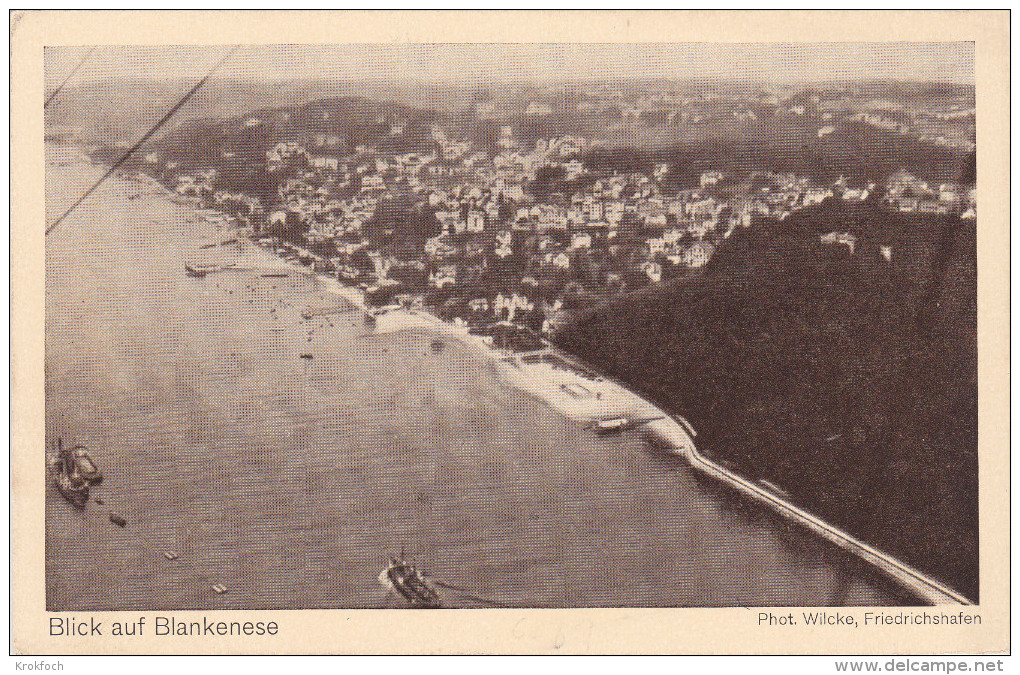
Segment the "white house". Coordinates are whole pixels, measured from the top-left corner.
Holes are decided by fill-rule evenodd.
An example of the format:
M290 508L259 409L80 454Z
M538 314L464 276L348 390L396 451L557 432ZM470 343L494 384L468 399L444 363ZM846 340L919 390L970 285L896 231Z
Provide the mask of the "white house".
M856 243L856 238L852 233L838 232L834 231L820 236L820 240L823 244L840 245L846 246L850 253L854 254Z
M683 261L689 268L698 268L704 266L709 260L714 252L714 247L710 244L706 242L697 242L686 251L683 256Z
M651 282L656 283L660 282L662 278L662 270L661 265L653 261L647 261L642 264L641 268L648 277Z
M567 162L562 165L565 171L565 180L573 180L579 177L585 173L585 168L583 163L579 160L575 159Z
M653 238L647 238L646 243L650 255L653 255L664 252L666 243L663 237L657 237Z
M646 215L644 221L645 225L649 227L665 227L667 223L667 219L665 214L661 213L660 214Z
M545 116L552 113L552 107L546 104L537 102L531 102L525 111L525 115L540 116Z
M842 199L848 201L865 201L868 197L870 192L866 189L848 189L843 191Z
M710 217L716 213L716 203L714 199L710 198L685 203L685 211L688 216L693 218L706 217Z
M438 289L455 284L456 280L456 265L445 265L437 268L435 272L430 275L429 281L430 285Z
M380 189L384 187L383 175L379 174L364 175L361 181L361 190L366 191L376 189Z
M834 196L831 189L825 189L813 188L803 192L803 204L807 206L820 203L828 197Z
M592 239L590 234L584 233L574 233L569 247L571 251L580 248L590 248L592 244Z
M312 165L320 169L328 169L334 171L338 171L339 165L339 160L335 157L321 156L323 157L313 157L311 161Z
M709 171L703 173L700 178L700 184L702 188L710 185L714 185L720 182L724 178L724 174L718 171Z
M492 304L493 313L497 316L501 316L505 310L507 320L513 320L518 311L530 311L534 309L533 303L529 302L527 297L517 293L507 296L502 293L498 293Z

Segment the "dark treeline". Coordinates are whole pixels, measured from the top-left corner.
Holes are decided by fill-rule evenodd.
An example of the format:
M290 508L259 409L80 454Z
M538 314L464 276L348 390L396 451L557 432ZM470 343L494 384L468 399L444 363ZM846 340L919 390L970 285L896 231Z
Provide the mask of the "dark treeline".
M168 153L185 166L218 167L223 163L223 152L232 153L237 163L265 161L265 153L277 143L291 141L310 144L315 136L338 137L340 143L316 148L317 154L342 156L352 153L359 145L394 154L413 152L427 153L435 149L430 127L439 117L434 111L417 109L398 104L373 102L360 97L344 97L318 100L299 106L258 110L250 114L225 120L192 120L175 129L159 141L156 147ZM393 133L393 123L400 122L400 133ZM250 126L245 123L249 120L258 120L258 124Z
M785 221L735 233L700 275L620 297L586 314L556 338L561 346L639 388L696 425L700 450L737 466L743 473L782 485L797 502L852 533L899 556L977 599L977 456L976 241L974 227L955 218L889 215L872 203L853 208L834 201L821 208L804 210ZM846 230L858 236L853 253L845 246L821 243L819 233ZM891 261L880 256L880 246L891 246Z

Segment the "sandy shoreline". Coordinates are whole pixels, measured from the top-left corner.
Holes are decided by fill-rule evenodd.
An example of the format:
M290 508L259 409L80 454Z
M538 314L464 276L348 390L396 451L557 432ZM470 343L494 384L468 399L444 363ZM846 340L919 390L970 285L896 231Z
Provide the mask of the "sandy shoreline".
M507 384L542 401L564 415L576 421L591 423L598 419L617 417L652 420L643 426L659 439L661 447L686 457L694 445L692 437L674 418L623 385L546 342L545 348L531 352L515 352L494 347L482 336L470 334L467 327L449 323L424 310L396 308L381 312L373 311L366 302L364 293L356 288L342 284L332 276L310 271L303 267L285 260L272 251L245 236L244 240L253 249L259 251L266 265L295 270L315 278L323 288L375 317L374 333L383 334L419 328L458 341L476 349L490 360ZM296 250L308 255L315 254L294 245Z

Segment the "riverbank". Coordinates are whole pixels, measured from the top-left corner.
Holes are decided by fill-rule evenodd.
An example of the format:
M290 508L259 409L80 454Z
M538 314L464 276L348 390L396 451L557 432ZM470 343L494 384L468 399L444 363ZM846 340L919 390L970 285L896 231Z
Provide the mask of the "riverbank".
M573 420L590 424L600 419L619 417L650 420L649 426L663 437L674 440L673 451L682 455L693 446L693 440L687 430L663 423L652 424L669 416L620 383L605 375L595 371L543 340L543 347L535 350L521 351L496 347L491 337L472 333L467 326L446 322L426 310L395 306L380 310L370 307L362 290L340 283L334 276L314 272L296 263L285 261L275 251L281 247L281 241L263 244L248 237L247 242L262 252L277 264L283 264L304 274L313 275L321 285L372 317L374 333L381 334L414 329L426 330L471 346L487 356L505 382L545 403ZM285 244L304 257L324 262L322 258L306 249L289 243Z
M713 461L698 451L693 438L695 431L686 420L664 412L622 384L561 352L550 345L534 352L515 353L495 348L483 338L469 334L466 327L451 325L424 311L405 309L393 309L378 316L376 330L382 333L417 328L444 334L471 345L487 355L498 367L501 377L512 386L535 397L571 419L592 422L613 417L651 420L642 426L658 447L681 456L697 471L738 491L741 495L769 508L872 566L926 604L972 604L963 595L889 555L855 538L796 505L770 485L765 485L746 479L737 472ZM338 293L370 313L362 293L320 274L324 281L334 283Z

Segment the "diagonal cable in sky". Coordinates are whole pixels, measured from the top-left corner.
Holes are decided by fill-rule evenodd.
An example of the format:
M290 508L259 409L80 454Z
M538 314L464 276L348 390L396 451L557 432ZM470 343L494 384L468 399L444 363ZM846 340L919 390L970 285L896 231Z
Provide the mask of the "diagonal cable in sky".
M64 80L52 93L47 99L44 104L44 109L48 107L53 99L54 99L67 84L71 78L81 67L92 53L97 49L94 45L84 54L79 62L71 71Z
M205 83L240 47L235 45L224 55L194 87L190 90L144 135L129 149L66 211L44 230L46 235L50 234L66 217L90 195L117 169L167 122Z

